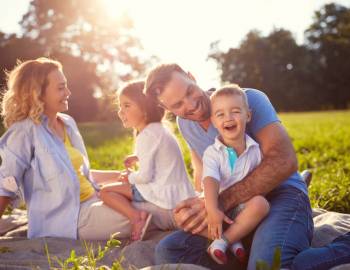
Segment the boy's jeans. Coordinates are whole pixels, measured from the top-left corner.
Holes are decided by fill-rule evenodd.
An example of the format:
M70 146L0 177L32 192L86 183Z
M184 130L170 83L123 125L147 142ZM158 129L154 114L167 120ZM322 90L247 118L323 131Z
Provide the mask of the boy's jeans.
M271 265L275 248L280 246L282 254L282 267L290 267L296 255L310 246L311 240L313 233L313 223L309 198L301 191L289 185L287 186L280 186L268 194L266 198L270 203L270 213L266 218L258 227L254 235L250 253L248 269L255 269L257 260L263 260ZM208 241L206 238L181 231L176 231L160 241L156 248L155 256L157 264L170 263L186 263L199 264L207 267L211 269L238 269L240 267L235 259L230 260L232 264L224 266L220 266L210 259L206 252L208 245Z

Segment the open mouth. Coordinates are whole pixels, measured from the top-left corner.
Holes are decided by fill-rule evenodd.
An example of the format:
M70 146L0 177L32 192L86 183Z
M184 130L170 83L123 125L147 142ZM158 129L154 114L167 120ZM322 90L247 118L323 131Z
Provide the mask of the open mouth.
M224 130L228 131L232 131L236 129L237 125L233 124L226 124L228 125L224 125Z

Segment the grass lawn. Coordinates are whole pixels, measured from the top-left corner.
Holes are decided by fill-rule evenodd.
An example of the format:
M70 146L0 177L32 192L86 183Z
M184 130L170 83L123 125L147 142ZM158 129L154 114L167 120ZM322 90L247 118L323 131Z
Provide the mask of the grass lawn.
M308 168L313 172L314 176L309 190L311 200L313 207L320 207L331 210L350 213L350 111L333 112L291 113L284 113L279 115L289 134L292 140L298 156L300 170ZM123 169L122 162L124 156L132 153L133 145L132 133L123 129L119 122L111 122L107 123L87 123L79 124L79 127L86 143L91 163L91 168L110 169ZM184 153L185 161L189 174L193 173L190 164L190 159L186 145L179 135L178 137ZM176 128L174 132L178 135Z

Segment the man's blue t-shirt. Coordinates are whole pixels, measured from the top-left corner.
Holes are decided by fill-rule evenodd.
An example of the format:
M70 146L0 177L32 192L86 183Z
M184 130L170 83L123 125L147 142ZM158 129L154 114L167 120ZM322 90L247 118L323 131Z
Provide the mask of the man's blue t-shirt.
M252 113L251 121L247 124L246 133L254 139L256 140L256 135L259 130L269 124L280 121L274 108L266 95L261 91L254 89L244 89L247 96L249 107ZM198 122L177 117L177 121L179 129L191 150L195 151L199 157L203 157L204 152L208 146L213 144L218 133L215 127L211 123L210 125L207 131L206 131L200 126ZM291 185L301 190L307 195L307 188L305 183L298 172L295 172L287 179L281 185Z

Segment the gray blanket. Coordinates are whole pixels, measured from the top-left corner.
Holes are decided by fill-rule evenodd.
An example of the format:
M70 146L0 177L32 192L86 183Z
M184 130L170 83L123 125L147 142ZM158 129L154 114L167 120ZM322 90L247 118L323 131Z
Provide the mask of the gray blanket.
M27 221L25 211L21 210L15 210L11 216L4 216L0 221L0 269L37 269L36 267L43 269L49 269L50 267L59 267L58 261L63 261L71 256L71 250L75 250L77 256L87 254L84 242L76 240L57 238L52 238L26 239ZM120 262L124 269L139 269L146 266L148 269L159 269L154 267L148 267L154 264L154 249L157 242L169 232L152 231L147 234L145 241L130 243L124 239L119 247L111 249L98 263L98 265L105 265L109 267L116 261ZM330 242L340 235L350 231L350 215L326 211L321 209L314 209L313 213L315 226L315 231L312 246L317 247L324 245ZM165 269L205 269L191 265L183 265L181 266L168 267ZM92 245L96 256L98 252L98 246L104 246L106 242L89 242L88 245Z

